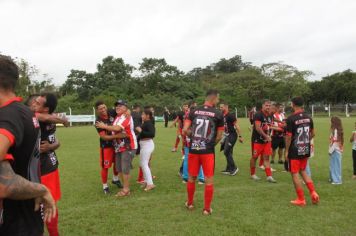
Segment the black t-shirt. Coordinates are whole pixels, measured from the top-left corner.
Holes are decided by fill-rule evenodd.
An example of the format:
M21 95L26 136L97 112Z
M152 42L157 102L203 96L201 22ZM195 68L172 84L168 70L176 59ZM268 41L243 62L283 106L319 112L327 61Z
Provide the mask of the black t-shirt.
M271 135L271 131L270 126L272 125L273 121L273 117L274 116L265 114L261 111L255 114L254 119L253 126L254 124L252 135L252 142L256 143L260 143L263 144L268 142L266 141L265 141L264 137L258 133L255 126L256 126L256 121L259 122L260 122L260 126L264 132L266 134L270 136Z
M7 105L0 108L0 129L5 130L13 135L15 140L14 145L9 149L8 154L12 156L13 160L10 163L15 173L32 182L40 183L40 155L39 151L40 139L40 126L38 121L33 112L23 104L19 103L20 99L15 99ZM37 236L43 234L43 222L40 211L35 212L34 209L35 204L34 199L28 200L17 200L3 199L3 206L4 210L3 215L3 225L0 226L0 235L23 236Z
M133 120L134 126L134 130L136 127L140 127L142 124L142 118L141 113L133 111L131 114ZM136 131L135 132L137 135Z
M188 118L191 122L191 127L192 133L190 138L191 142L190 149L190 153L197 154L207 154L214 153L215 149L215 143L218 130L224 130L224 124L223 115L220 111L215 108L210 106L204 105L204 106L196 108L190 112Z
M165 120L168 120L169 118L169 112L168 111L164 111L163 115Z
M184 124L184 120L185 112L183 111L179 111L177 114L179 124L179 128L182 129Z
M141 139L148 138L154 138L155 136L155 128L153 123L151 119L150 121L145 121L142 125L141 127L142 131L139 135L140 140Z
M224 122L225 132L227 135L231 134L233 135L238 133L236 133L235 124L237 120L235 114L231 113L226 113L228 114L224 115Z
M108 113L108 115L107 117L103 117L97 116L96 121L100 121L106 124L107 125L112 125L113 121L114 121L114 117L112 116ZM113 145L112 141L107 141L100 138L100 147L103 148L108 148L113 147ZM112 134L111 132L104 129L96 128L97 132L100 134L110 135Z
M54 151L48 151L50 152L40 154L41 170L41 174L42 176L50 173L56 170L57 170L59 164L58 161L56 154ZM55 124L40 122L41 134L41 141L47 141L51 144L55 143L56 142L56 138L55 134L56 130L56 126Z
M304 111L299 113L295 113L291 115L287 118L287 125L286 129L287 135L291 136L291 144L289 148L288 157L291 159L302 159L310 156L311 146L310 147L311 136L311 132L314 128L313 121L311 117L309 117Z

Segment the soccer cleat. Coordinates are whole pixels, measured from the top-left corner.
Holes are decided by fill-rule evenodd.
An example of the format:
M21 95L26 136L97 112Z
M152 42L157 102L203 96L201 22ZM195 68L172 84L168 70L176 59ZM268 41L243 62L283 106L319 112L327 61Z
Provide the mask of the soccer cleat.
M278 164L284 164L284 163L281 159L280 161L279 159Z
M198 183L198 185L204 185L205 184L205 180L199 180Z
M171 152L177 152L177 148L172 148Z
M211 215L213 211L211 207L210 209L203 209L203 215L207 216Z
M301 206L302 207L306 205L306 203L305 199L303 200L298 199L290 201L290 203L296 206Z
M185 184L189 181L188 180L183 178L182 183Z
M256 180L254 181L260 180L260 176L259 178L257 175L253 175L252 174L251 179Z
M320 200L320 198L318 194L314 191L311 193L311 199L313 204L318 204Z
M277 182L272 176L268 176L266 180L267 180L267 182L273 183L277 183Z
M230 173L230 171L226 170L224 170L220 172L222 173L220 174L229 175Z
M265 170L265 166L263 165L262 165L258 167L262 170Z
M121 184L120 180L115 181L113 180L112 179L112 184L116 185L118 188L123 188L122 184Z
M185 202L185 207L189 210L193 210L194 209L194 205L193 204L189 205L188 206L188 202Z
M343 183L339 182L331 182L332 185L341 185Z
M238 173L239 169L237 167L229 173L230 176L234 176Z
M271 167L271 171L273 172L277 172L275 171L277 170Z
M103 189L103 191L105 195L110 194L110 191L108 187L107 187Z
M276 162L273 160L272 159L270 163L273 164Z

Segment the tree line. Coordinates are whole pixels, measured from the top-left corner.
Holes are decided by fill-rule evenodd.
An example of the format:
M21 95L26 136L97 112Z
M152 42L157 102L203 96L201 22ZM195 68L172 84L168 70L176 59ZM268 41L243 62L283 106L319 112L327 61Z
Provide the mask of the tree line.
M155 107L157 114L161 114L165 106L172 110L178 110L184 101L194 100L200 103L204 100L204 94L207 89L212 88L218 89L223 100L244 114L244 107L250 108L260 101L265 98L284 103L289 101L292 96L303 96L307 104L339 104L356 103L356 73L351 70L347 70L323 77L321 80L311 81L312 71L300 70L293 66L279 62L265 64L257 67L250 62L243 61L240 54L228 59L224 58L203 68L197 67L186 73L180 70L176 66L170 65L163 58L143 58L138 67L125 63L124 59L111 56L106 57L98 64L94 73L90 73L83 70L72 69L65 82L57 88L47 75L43 75L44 79L40 82L32 79L39 71L22 59L17 61L20 71L19 85L17 89L19 94L25 97L31 94L46 91L55 92L59 98L58 111L66 112L70 106L76 114L90 114L94 103L98 100L103 100L109 105L119 98L128 100L130 104L151 105Z

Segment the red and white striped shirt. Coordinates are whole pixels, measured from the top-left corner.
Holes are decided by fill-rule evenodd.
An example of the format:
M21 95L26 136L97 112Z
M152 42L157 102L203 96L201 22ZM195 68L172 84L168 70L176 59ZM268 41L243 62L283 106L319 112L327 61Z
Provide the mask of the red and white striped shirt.
M131 116L127 116L124 114L120 115L118 115L115 119L113 123L113 125L120 126L123 130L120 132L126 133L127 137L115 140L114 139L115 152L123 152L127 150L136 150L138 147L138 145L136 137L134 130L134 124L133 120Z

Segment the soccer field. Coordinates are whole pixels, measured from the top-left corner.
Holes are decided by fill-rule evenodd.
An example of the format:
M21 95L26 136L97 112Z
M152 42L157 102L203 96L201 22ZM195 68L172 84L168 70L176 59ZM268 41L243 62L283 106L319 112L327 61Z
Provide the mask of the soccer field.
M62 146L57 152L60 163L62 198L59 204L59 225L61 235L227 235L356 235L356 180L351 180L352 172L351 146L349 140L355 119L343 119L345 138L345 151L343 157L343 185L331 185L328 181L329 158L328 153L329 118L315 119L316 136L315 141L315 156L311 161L312 176L321 199L320 204L316 206L312 205L306 187L307 206L303 208L292 206L288 202L296 197L290 174L282 171L283 166L276 164L272 167L278 170L274 174L277 184L267 183L263 178L258 183L249 179L250 137L247 118L240 120L245 143L235 145L234 156L240 170L236 176L223 176L219 172L225 168L226 162L222 152L217 153L216 164L215 192L212 207L214 211L210 217L202 216L204 186L197 185L194 211L190 212L185 209L186 192L185 186L177 175L182 154L170 152L175 139L176 129L163 128L163 123L157 123L156 146L152 163L152 171L157 178L155 182L157 188L148 193L144 192L136 182L138 171L138 157L134 161L133 176L131 180L132 192L129 198L117 199L114 195L117 191L117 187L110 185L113 194L105 196L102 191L99 162L99 145L98 136L94 127L59 128L57 134ZM257 175L265 177L264 172L258 170Z

